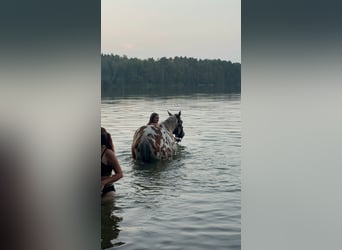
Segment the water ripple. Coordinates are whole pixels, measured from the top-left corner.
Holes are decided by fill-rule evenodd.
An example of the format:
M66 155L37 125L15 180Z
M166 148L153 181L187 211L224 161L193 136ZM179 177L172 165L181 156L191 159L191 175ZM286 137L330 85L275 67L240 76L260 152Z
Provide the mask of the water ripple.
M221 249L241 249L240 223L241 217L240 195L241 191L240 174L241 130L240 103L240 96L236 95L230 96L220 95L218 96L201 96L162 98L133 98L109 100L102 102L101 113L101 123L112 135L117 156L123 168L124 178L116 183L117 193L114 207L109 208L101 219L104 225L108 223L110 215L120 219L115 220L114 226L102 230L102 240L107 243L108 249L173 249L205 250L210 248ZM138 164L131 160L130 144L135 130L140 126L146 124L151 112L159 112L160 120L167 119L167 110L174 112L181 110L184 128L186 134L180 145L175 159L171 161L148 164Z

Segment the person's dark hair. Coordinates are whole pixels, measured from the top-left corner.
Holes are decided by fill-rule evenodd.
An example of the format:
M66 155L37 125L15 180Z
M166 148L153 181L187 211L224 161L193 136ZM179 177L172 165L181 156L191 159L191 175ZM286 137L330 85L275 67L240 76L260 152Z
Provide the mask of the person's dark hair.
M159 116L158 113L153 112L150 116L149 123L153 123L154 118L157 116Z
M110 133L107 132L105 128L101 127L101 145L105 145L108 148L114 151L114 148L112 140Z

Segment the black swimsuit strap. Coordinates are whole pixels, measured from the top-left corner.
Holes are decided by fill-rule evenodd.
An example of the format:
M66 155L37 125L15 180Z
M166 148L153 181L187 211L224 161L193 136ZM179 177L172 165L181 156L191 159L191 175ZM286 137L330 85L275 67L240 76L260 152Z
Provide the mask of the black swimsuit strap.
M107 149L106 147L101 156L101 161L102 159L104 154Z

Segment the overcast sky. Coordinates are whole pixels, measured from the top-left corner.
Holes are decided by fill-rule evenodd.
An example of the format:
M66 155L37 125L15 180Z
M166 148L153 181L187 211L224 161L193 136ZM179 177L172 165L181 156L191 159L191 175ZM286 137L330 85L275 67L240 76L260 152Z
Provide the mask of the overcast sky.
M101 40L101 52L105 54L111 54L126 55L129 57L135 57L143 59L152 57L154 58L184 56L205 59L216 59L229 60L233 62L241 62L241 0L101 0L102 9Z

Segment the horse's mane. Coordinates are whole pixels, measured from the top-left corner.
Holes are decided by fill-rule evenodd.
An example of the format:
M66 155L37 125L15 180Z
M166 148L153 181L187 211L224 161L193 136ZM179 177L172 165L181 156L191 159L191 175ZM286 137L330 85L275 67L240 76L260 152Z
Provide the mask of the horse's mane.
M160 125L164 127L168 130L172 132L176 127L177 125L177 117L174 115L170 116L167 119L160 123Z

